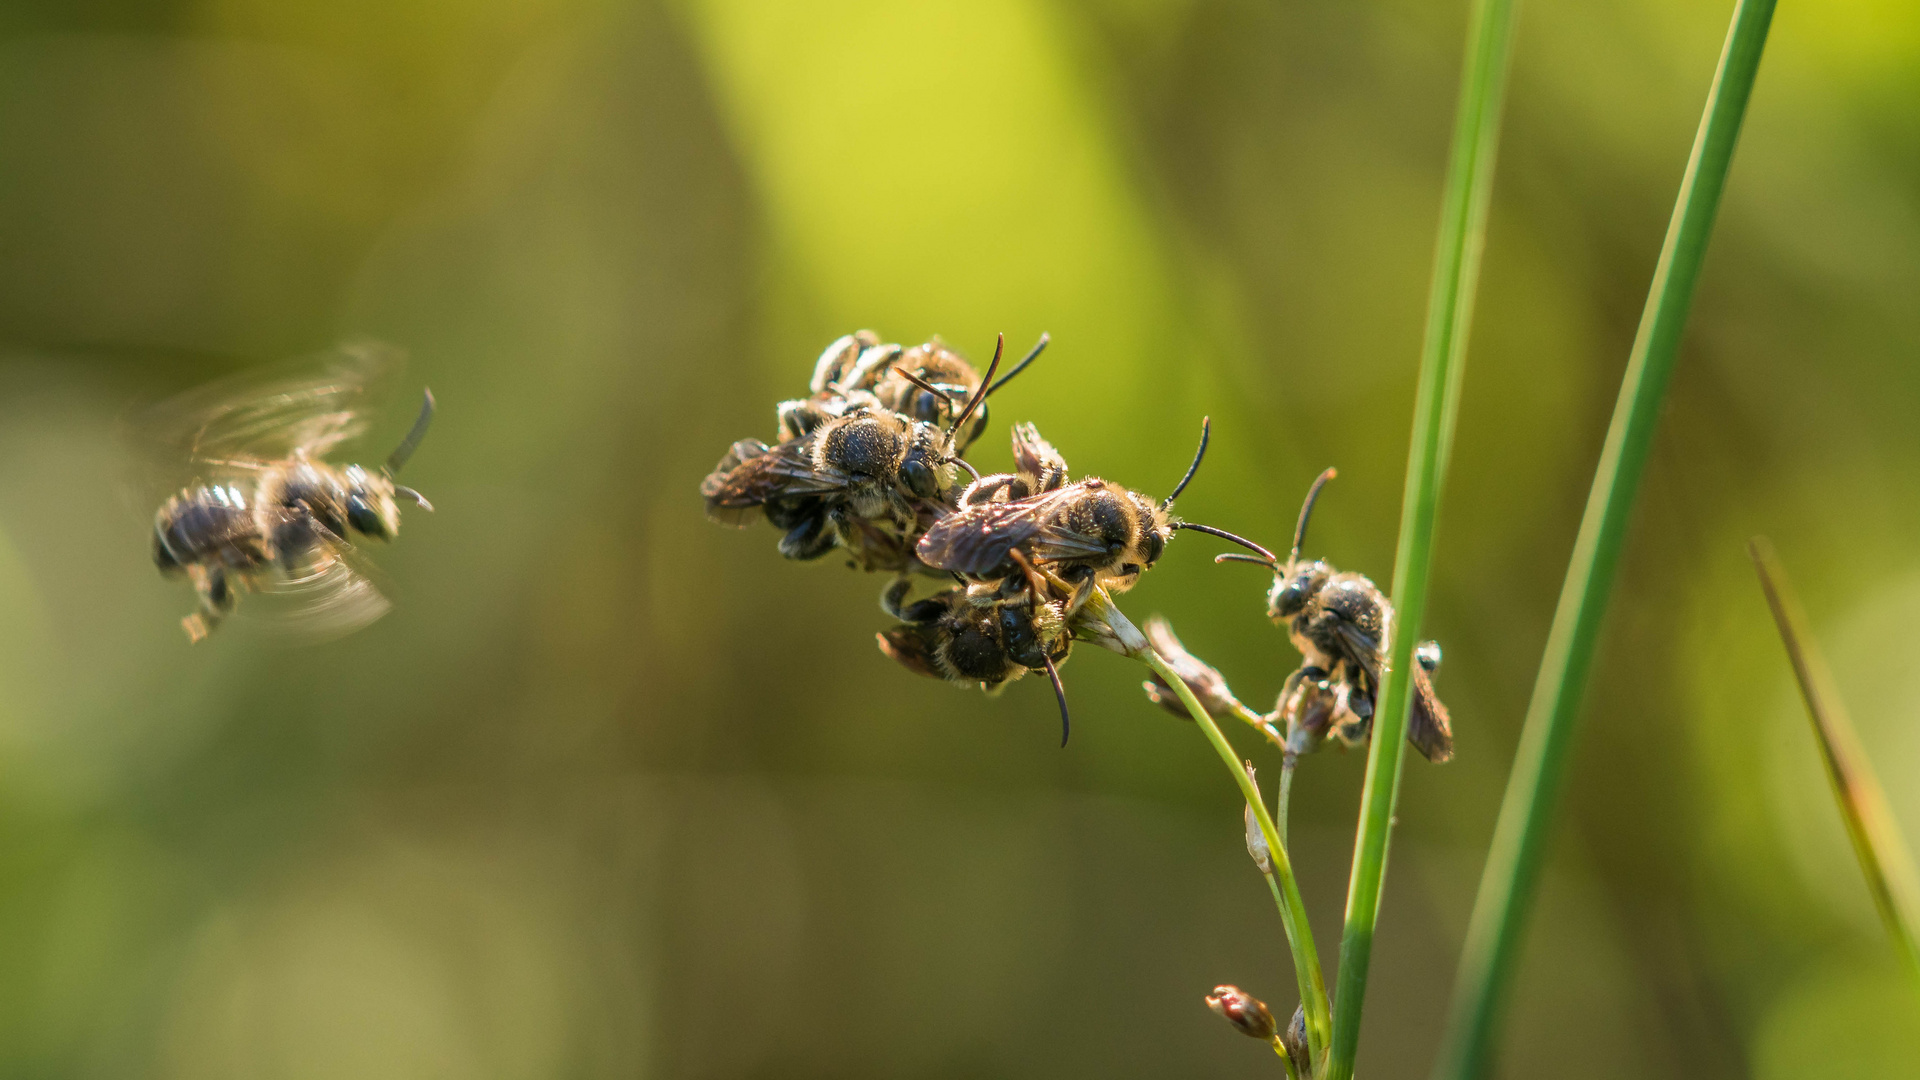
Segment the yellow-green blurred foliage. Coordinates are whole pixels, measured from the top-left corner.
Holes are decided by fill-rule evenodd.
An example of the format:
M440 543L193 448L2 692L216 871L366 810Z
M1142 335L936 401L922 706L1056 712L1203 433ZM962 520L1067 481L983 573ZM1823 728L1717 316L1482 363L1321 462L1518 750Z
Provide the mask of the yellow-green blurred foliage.
M1390 566L1427 275L1466 6L1394 0L828 0L349 0L14 0L0 12L0 1074L42 1077L878 1077L1275 1075L1272 1056L1207 1014L1200 996L1230 980L1290 1011L1293 987L1269 898L1242 850L1240 807L1200 736L1143 702L1137 669L1087 649L1065 670L1077 725L1062 753L1046 683L1027 679L997 700L911 676L874 650L879 580L778 558L771 530L728 531L703 521L694 488L731 439L765 435L826 341L861 325L908 343L938 332L975 356L1052 331L1053 350L998 399L978 460L1003 466L1007 423L1034 419L1077 467L1158 493L1178 478L1204 412L1216 447L1181 512L1281 545L1307 480L1337 463L1310 547L1383 582ZM1920 84L1920 8L1898 0L1783 3L1633 531L1503 1055L1506 1076L1883 1077L1920 1074L1920 1024L1859 883L1741 545L1755 531L1778 539L1909 834L1920 837ZM1455 764L1409 767L1361 1056L1368 1077L1424 1076L1486 839L1601 436L1729 10L1726 1L1527 2L1430 616L1460 743ZM196 648L178 630L189 591L154 574L115 425L132 403L356 335L398 343L443 410L407 477L436 502L382 558L398 607L352 639L290 651L237 622ZM1124 604L1137 618L1160 610L1256 704L1297 661L1263 616L1259 573L1209 564L1216 542L1188 534ZM1296 789L1296 859L1330 961L1362 761L1330 752L1309 761ZM401 401L365 454L376 458L406 423Z

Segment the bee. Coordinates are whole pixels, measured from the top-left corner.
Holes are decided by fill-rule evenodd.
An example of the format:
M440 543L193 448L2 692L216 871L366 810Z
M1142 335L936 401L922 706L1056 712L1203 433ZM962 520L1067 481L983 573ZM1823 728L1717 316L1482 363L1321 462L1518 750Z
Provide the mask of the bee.
M1063 458L1038 432L1033 424L1015 425L1011 432L1012 448L1016 471L1012 473L991 474L975 479L961 494L957 502L961 508L1014 502L1059 489L1066 484L1067 467Z
M1303 666L1288 677L1276 706L1276 714L1288 724L1288 752L1298 754L1314 748L1329 732L1347 746L1359 746L1368 738L1390 646L1394 615L1391 601L1363 574L1339 571L1324 561L1305 562L1301 555L1309 519L1320 492L1338 472L1330 467L1315 480L1301 508L1289 557L1284 564L1262 546L1223 531L1209 530L1257 553L1251 556L1234 553L1216 556L1216 562L1243 561L1264 565L1275 574L1268 596L1268 615L1276 624L1287 624L1290 640L1303 656ZM1417 648L1407 737L1430 761L1443 762L1451 756L1450 716L1434 692L1431 679L1441 660L1438 643L1426 642Z
M1092 589L1072 589L1038 571L1015 552L1020 572L999 581L952 587L913 604L904 604L912 579L900 578L883 594L882 607L904 624L877 635L881 651L915 673L965 684L976 684L992 695L1032 670L1045 670L1055 691L1061 714L1063 748L1070 732L1070 714L1059 670L1072 648L1071 620Z
M896 344L883 344L872 330L862 330L836 340L819 356L809 386L811 397L783 402L777 409L782 439L798 437L860 405L876 405L914 420L942 427L949 424L957 407L975 394L983 384L978 371L937 337L910 350ZM955 453L964 453L986 427L989 411L983 403L973 414L971 423L955 435ZM999 383L1010 381L1035 360L1051 341L1044 333L1034 347Z
M837 546L846 548L855 566L869 570L919 570L913 543L934 521L952 509L960 470L979 475L959 455L956 438L988 396L1007 381L992 382L1005 344L1002 337L986 376L944 429L868 401L851 399L841 413L771 447L754 439L736 442L700 486L710 519L742 528L761 515L786 534L779 545L783 555L798 559L818 558ZM936 385L927 383L930 393L945 395ZM824 358L822 368L838 370ZM838 353L843 362L851 346Z
M216 400L206 391L191 393L158 408L157 416L185 416L185 457L198 476L166 500L153 517L152 556L163 576L185 576L194 584L199 609L181 621L190 641L201 641L236 607L241 590L292 597L291 611L315 631L337 633L356 629L380 617L390 606L359 566L353 536L389 541L400 531L400 498L431 511L429 500L394 479L426 434L436 406L430 390L411 429L379 470L324 461L330 451L365 428L366 420L358 399L365 395L369 378L393 359L391 353L366 345L349 348L327 376L266 387L241 400Z
M1213 532L1212 528L1183 522L1171 516L1172 505L1196 473L1207 447L1211 423L1203 419L1202 439L1190 467L1172 493L1162 503L1095 476L1066 484L1064 461L1043 442L1026 447L1030 457L1021 467L1035 469L1031 474L982 478L962 493L958 510L934 523L917 544L918 557L927 565L978 580L1000 579L1014 571L1016 554L1076 585L1091 581L1116 594L1131 588L1142 573L1157 562L1174 532L1183 529ZM1023 485L1043 489L1022 497L1012 497ZM1016 438L1016 460L1023 452Z

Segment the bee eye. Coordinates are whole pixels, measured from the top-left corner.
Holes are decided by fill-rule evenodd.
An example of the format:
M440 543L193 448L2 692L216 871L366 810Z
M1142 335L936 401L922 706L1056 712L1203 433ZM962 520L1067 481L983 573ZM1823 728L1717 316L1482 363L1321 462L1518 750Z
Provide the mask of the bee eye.
M1282 616L1290 616L1299 612L1306 605L1307 593L1302 582L1295 581L1288 584L1276 593L1272 605L1276 613Z
M915 395L914 402L913 414L917 420L930 423L934 422L939 418L941 400L929 392L921 391Z
M347 499L347 517L349 525L354 529L364 534L377 536L381 534L383 527L378 515L363 497L354 494Z
M910 458L901 466L901 475L909 490L922 497L932 497L938 493L938 482L933 470L923 461L917 458Z

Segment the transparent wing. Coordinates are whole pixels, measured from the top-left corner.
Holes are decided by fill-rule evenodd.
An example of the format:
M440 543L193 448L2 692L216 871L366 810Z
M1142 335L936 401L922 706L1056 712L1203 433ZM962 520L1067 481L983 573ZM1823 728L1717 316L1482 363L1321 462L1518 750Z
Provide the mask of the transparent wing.
M769 500L788 495L823 494L845 489L849 478L838 469L815 469L807 451L808 444L805 439L785 442L768 447L754 439L737 442L700 486L709 518L726 525L745 526Z
M1047 510L1063 493L1055 492L1010 502L975 504L943 517L929 527L916 548L921 561L932 567L967 574L986 574L1004 566L1010 551L1037 539L1049 549L1043 553L1037 544L1030 552L1040 560L1065 557L1051 552L1071 542L1072 534L1045 525Z
M1338 620L1334 626L1337 639L1335 651L1342 659L1366 672L1369 677L1377 680L1380 675L1380 666L1379 646L1374 637L1352 622L1337 616Z
M393 606L376 583L376 573L359 549L338 545L321 549L309 565L291 574L274 572L252 582L256 595L243 598L235 614L248 622L259 624L275 637L285 641L306 644L339 638L363 628L385 615Z
M373 404L380 400L405 363L398 347L362 340L295 361L218 380L145 409L128 421L128 439L157 460L176 463L188 478L213 479L256 472L263 463L303 454L319 459L366 430Z

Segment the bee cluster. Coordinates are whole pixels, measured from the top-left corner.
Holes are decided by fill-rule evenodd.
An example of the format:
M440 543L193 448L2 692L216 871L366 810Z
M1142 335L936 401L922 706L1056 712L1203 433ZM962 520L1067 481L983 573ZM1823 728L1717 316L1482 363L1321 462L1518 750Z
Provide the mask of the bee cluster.
M810 561L841 549L852 568L895 575L881 595L881 606L898 624L878 635L880 650L913 672L995 692L1034 670L1048 674L1060 704L1064 745L1070 721L1059 669L1068 657L1092 596L1123 593L1159 560L1176 529L1202 531L1247 547L1276 575L1268 609L1305 657L1262 726L1284 725L1289 756L1309 751L1330 735L1346 746L1366 740L1391 630L1391 604L1367 578L1298 557L1309 512L1331 469L1318 480L1302 512L1292 557L1283 563L1261 546L1221 529L1180 521L1170 511L1205 457L1209 426L1184 477L1161 502L1096 476L1071 481L1064 457L1028 422L1011 428L1013 472L981 475L963 457L987 424L986 399L1045 349L1046 336L1013 371L995 383L1003 339L984 378L939 339L908 349L863 330L832 342L816 361L808 395L777 406L777 442L744 439L733 444L700 488L710 519L741 528L762 517L782 533L778 550L788 558ZM1446 713L1431 690L1438 648L1422 647L1411 738L1428 758L1442 760L1451 753ZM1185 657L1218 683L1216 699L1231 700L1218 674ZM931 593L914 600L916 586L930 582ZM1162 655L1179 648L1168 632Z
M1071 651L1077 619L1096 589L1121 593L1158 559L1178 522L1170 517L1172 497L1160 503L1094 476L1072 481L1063 457L1028 423L1012 429L1015 472L981 475L963 457L987 424L986 399L1040 355L1046 337L1007 375L994 382L1004 346L1003 338L984 377L939 339L911 348L884 342L866 330L833 341L816 362L807 397L782 402L776 409L778 440L770 445L754 438L735 442L700 488L711 519L741 528L761 517L783 533L778 550L792 560L818 559L839 548L852 568L895 575L881 595L882 608L899 623L879 636L881 651L916 673L995 691L1035 670L1046 671L1060 699L1064 740L1069 717L1058 670ZM913 598L921 583L931 583L931 594Z

